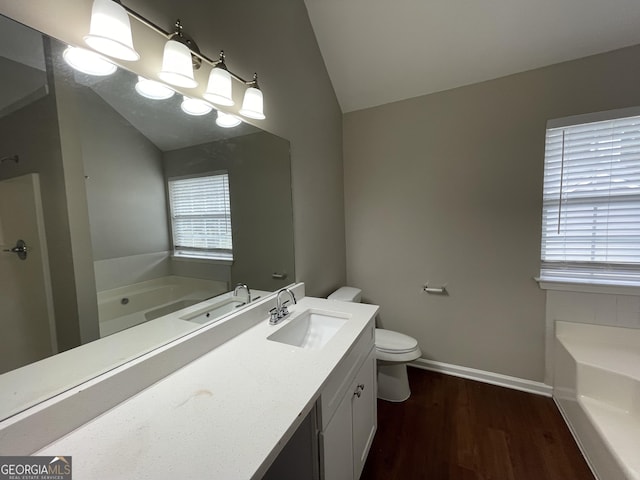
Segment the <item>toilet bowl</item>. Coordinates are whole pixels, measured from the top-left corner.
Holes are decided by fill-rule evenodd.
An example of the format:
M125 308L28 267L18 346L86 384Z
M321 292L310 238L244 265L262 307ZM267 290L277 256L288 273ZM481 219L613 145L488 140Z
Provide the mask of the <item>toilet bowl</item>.
M410 389L407 374L406 363L417 359L422 355L416 340L408 335L385 329L375 328L375 343L377 363L377 370L378 398L393 402L401 402L407 400L410 396ZM361 302L361 290L353 287L341 287L330 295L327 299L351 302Z

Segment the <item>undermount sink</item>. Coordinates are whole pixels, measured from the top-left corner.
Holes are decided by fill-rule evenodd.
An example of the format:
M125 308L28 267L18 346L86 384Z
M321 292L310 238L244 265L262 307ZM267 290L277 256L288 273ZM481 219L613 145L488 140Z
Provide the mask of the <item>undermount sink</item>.
M213 319L234 311L235 309L245 305L245 301L233 298L229 298L215 303L188 315L180 317L180 319L196 323L203 324L208 322Z
M311 309L305 311L293 318L286 324L267 338L268 340L306 349L321 349L338 331L345 323L349 317L348 315L343 315L333 312L325 312Z

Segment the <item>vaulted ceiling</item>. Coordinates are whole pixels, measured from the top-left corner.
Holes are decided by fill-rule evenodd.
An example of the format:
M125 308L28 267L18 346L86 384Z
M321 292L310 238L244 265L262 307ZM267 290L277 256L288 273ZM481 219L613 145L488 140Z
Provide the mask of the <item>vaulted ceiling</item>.
M636 0L305 0L311 22L343 113L474 83L640 43L640 1Z

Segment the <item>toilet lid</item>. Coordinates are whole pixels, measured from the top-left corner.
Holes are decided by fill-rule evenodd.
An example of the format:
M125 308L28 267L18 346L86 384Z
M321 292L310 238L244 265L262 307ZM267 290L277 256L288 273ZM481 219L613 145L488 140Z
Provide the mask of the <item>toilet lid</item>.
M407 353L417 349L417 340L407 335L398 332L376 328L375 331L375 345L377 350L392 353Z

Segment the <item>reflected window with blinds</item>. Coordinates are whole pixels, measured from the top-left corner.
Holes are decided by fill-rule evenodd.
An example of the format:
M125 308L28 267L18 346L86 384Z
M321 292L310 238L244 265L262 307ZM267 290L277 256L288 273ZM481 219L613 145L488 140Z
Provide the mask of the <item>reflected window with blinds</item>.
M185 257L203 258L223 260L233 260L230 199L229 188L229 178L227 172L217 172L201 176L170 178L168 184L174 251L174 255Z
M541 280L622 285L640 285L640 109L625 109L617 111L572 117L548 122L546 134L543 200L541 255Z

